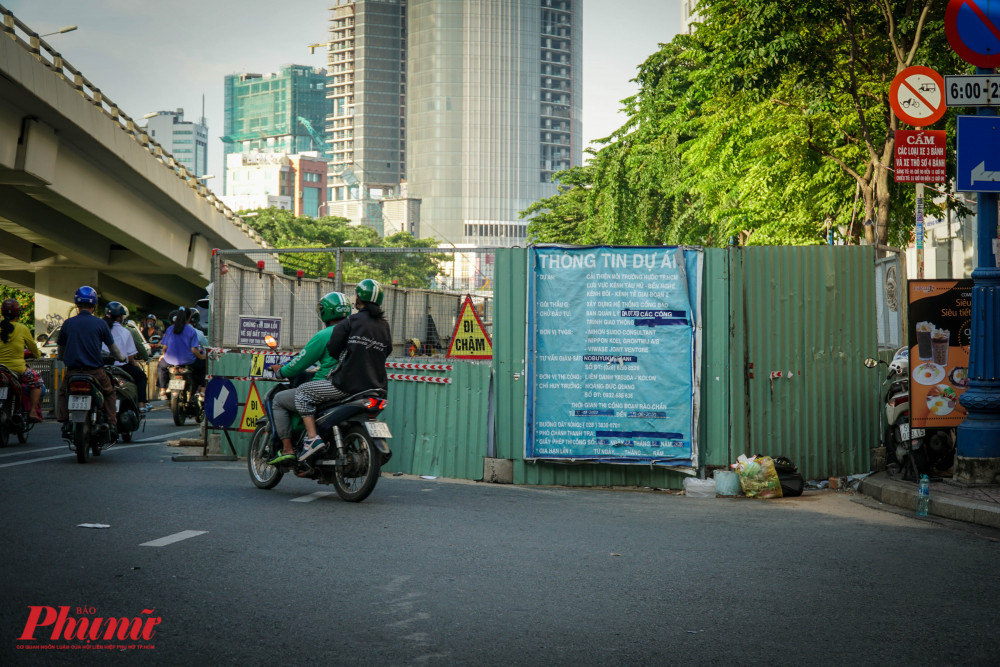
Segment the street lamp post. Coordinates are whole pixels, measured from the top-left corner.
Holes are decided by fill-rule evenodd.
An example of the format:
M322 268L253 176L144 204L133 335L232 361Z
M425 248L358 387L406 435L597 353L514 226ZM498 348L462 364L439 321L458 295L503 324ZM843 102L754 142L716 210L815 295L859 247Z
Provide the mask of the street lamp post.
M52 32L39 35L40 38L58 34L62 34L74 31L78 29L78 26L74 25L69 25Z

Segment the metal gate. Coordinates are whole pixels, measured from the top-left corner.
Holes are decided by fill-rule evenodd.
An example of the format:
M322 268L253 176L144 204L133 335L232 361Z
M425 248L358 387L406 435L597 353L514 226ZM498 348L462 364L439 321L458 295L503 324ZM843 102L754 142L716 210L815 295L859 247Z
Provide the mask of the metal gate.
M731 250L730 259L732 305L733 358L744 362L733 366L732 388L737 395L732 402L734 427L743 422L745 454L788 455L808 478L845 475L867 468L870 443L877 442L878 390L862 360L877 353L875 268L873 247L818 246L814 247L752 247Z

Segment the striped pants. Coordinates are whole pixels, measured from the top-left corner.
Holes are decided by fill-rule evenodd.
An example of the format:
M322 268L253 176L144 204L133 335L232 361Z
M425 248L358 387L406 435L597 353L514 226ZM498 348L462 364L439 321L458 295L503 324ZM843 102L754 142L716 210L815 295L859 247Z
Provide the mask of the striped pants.
M295 408L300 415L311 416L315 414L316 406L325 402L346 398L348 395L335 386L329 380L323 379L304 383L296 389L295 398Z

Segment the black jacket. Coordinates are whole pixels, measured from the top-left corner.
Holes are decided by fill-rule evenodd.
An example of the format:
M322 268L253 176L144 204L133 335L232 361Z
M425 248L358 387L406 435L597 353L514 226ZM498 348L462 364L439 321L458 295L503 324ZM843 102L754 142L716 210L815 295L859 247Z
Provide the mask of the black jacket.
M332 384L349 395L375 388L387 390L387 378L385 362L392 349L392 342L389 324L385 319L372 317L367 310L362 309L341 321L334 328L327 345L327 350L331 356L340 361L329 377Z

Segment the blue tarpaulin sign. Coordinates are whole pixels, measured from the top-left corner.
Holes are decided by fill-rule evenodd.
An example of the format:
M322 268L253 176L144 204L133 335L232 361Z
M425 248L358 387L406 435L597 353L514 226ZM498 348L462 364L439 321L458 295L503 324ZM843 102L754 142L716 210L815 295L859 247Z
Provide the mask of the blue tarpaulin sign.
M658 464L692 466L694 457L696 339L701 252L673 247L591 247L533 246L530 255L528 329L526 459Z

